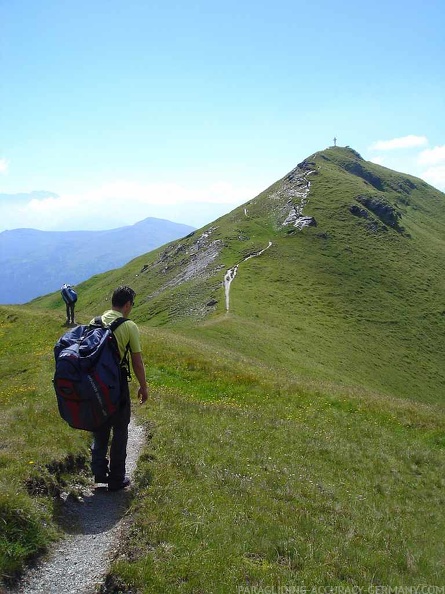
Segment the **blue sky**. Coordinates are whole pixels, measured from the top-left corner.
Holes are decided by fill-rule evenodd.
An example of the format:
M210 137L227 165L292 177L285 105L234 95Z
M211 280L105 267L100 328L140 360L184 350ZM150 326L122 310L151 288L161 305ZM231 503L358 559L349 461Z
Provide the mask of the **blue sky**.
M319 0L313 3L283 0L170 1L60 0L0 0L1 101L0 120L0 207L0 230L26 226L44 229L92 229L116 227L154 216L200 226L255 196L311 154L332 144L335 135L338 145L350 145L366 159L418 176L445 191L445 9L443 1L378 0L370 2ZM44 191L54 193L11 198L6 195Z

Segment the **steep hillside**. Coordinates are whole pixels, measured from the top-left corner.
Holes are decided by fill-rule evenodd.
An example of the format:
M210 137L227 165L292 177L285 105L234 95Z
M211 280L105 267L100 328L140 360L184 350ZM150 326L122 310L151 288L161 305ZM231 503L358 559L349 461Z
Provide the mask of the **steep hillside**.
M367 387L396 395L433 402L440 400L444 392L444 309L445 285L442 271L445 254L445 195L420 180L365 161L353 149L336 147L312 155L262 194L206 227L180 240L136 259L120 269L91 279L80 287L79 313L87 318L93 309L101 309L100 296L109 294L111 287L123 281L132 285L138 294L134 317L153 326L165 325L213 344L223 345L272 365L279 365L303 377ZM40 305L58 307L57 295L40 301ZM228 288L224 280L228 272L233 279ZM228 312L226 290L230 290Z
M16 229L0 233L0 273L2 281L0 287L0 303L24 303L36 297L55 290L65 282L74 284L87 279L94 274L102 272L121 266L137 255L155 248L190 232L192 227L160 219L148 218L133 225L104 231L85 231L51 232L28 229Z

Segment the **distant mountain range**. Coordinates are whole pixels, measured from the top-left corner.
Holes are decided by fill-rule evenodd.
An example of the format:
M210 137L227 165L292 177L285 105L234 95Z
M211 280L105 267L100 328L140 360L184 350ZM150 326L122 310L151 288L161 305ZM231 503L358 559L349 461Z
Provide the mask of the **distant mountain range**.
M190 226L156 218L148 218L133 225L104 231L81 231L51 232L32 229L17 229L0 232L0 304L19 304L56 290L64 283L76 284L87 279L93 275L119 267L135 257L161 246L166 243L189 234L195 229Z

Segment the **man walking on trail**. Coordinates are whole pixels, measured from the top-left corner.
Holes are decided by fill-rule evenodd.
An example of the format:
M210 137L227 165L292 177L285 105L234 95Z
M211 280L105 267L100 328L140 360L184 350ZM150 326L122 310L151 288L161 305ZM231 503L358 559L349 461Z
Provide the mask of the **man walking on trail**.
M125 464L127 452L128 428L131 413L128 380L128 370L123 367L122 374L121 405L119 409L97 430L93 433L92 456L91 467L97 483L108 483L108 491L115 491L127 487L130 483L129 478L125 476ZM138 395L140 404L146 402L148 395L145 371L142 357L139 330L136 324L127 318L134 304L135 292L129 286L120 286L114 292L112 298L112 309L104 312L101 318L104 325L109 325L121 316L127 320L115 329L114 334L118 344L121 361L125 359L127 348L130 353L133 370L139 383ZM107 455L111 431L112 432L109 461ZM93 319L90 323L95 323Z
M66 317L67 315L66 325L75 325L74 318L74 314L75 304L77 300L77 292L73 289L72 285L65 283L61 289L61 294L64 301L66 305Z

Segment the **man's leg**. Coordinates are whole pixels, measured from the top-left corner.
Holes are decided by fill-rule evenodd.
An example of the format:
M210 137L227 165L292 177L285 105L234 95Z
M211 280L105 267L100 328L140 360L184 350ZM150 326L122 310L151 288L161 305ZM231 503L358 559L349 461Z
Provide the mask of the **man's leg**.
M125 479L125 465L127 453L128 431L128 426L130 421L131 411L130 401L127 382L125 380L125 386L124 391L125 397L123 405L113 416L112 426L113 432L110 449L110 471L108 484L111 489L120 487Z
M93 443L91 447L92 458L91 461L91 470L95 477L96 482L107 482L109 471L109 462L107 458L107 453L111 427L110 423L106 422L101 428L93 433Z

